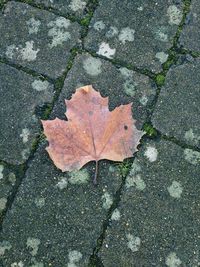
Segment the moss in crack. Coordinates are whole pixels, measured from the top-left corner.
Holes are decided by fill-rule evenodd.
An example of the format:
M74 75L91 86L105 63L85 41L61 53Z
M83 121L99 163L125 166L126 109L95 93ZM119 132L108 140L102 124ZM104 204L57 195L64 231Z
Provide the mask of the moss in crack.
M3 8L7 1L8 0L0 0L0 10Z
M89 1L86 7L85 12L85 17L82 18L80 22L81 25L83 26L81 34L81 39L83 40L86 36L88 32L89 28L89 24L93 16L94 12L98 5L99 0L93 0Z
M158 136L158 133L156 129L149 123L145 123L142 129L142 130L146 132L146 136L151 137L149 138L154 138Z
M88 27L91 19L91 15L89 14L87 14L83 19L82 18L80 22L81 26Z
M168 57L167 61L163 64L163 69L165 73L168 71L171 66L177 62L178 58L177 51L176 52L174 48L172 48L172 49L168 51L169 56Z
M186 19L187 16L190 10L191 0L183 0L183 16L181 22L178 27L178 29L175 36L173 40L173 47L176 48L178 47L178 40L183 29Z
M165 79L165 75L161 73L159 74L157 74L155 80L155 81L158 87L159 86L160 87L164 85Z
M122 177L125 178L128 174L131 168L132 163L132 159L126 159L121 163L117 163L117 166Z

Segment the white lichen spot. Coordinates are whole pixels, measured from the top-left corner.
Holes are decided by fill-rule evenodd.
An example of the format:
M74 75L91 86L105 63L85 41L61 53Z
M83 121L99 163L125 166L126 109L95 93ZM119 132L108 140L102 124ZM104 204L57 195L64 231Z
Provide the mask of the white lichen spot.
M4 166L2 165L0 165L0 180L3 179L3 172Z
M171 196L175 198L180 198L183 191L183 188L179 182L175 181L173 181L171 185L168 187L167 188L168 191L170 195Z
M111 195L106 191L105 190L104 195L103 193L101 200L102 198L103 204L104 205L102 205L104 209L108 210L111 206L113 202L113 199Z
M5 53L8 58L12 59L15 53L15 51L19 48L15 47L17 46L13 44L13 45L8 46Z
M21 156L22 154L22 159L26 160L28 158L30 151L30 150L31 149L27 148L23 150L22 149Z
M117 208L113 211L111 218L111 220L115 220L116 221L120 220L120 215L121 217L120 212Z
M33 50L35 49L33 49L34 41L28 41L25 43L25 47L23 48L21 48L20 52L22 60L25 60L29 62L32 61L36 60L37 54L40 50L40 49Z
M19 263L15 262L10 265L12 266L10 267L24 267L24 265L22 261L18 262Z
M98 54L106 57L111 59L115 55L116 49L114 48L115 49L110 48L110 47L108 43L102 42L99 47L99 49L97 53Z
M34 202L36 206L40 208L44 206L45 204L45 198L39 197L41 198L36 198Z
M141 166L135 161L134 161L131 167L130 175L134 175L140 172L141 170Z
M109 170L109 172L113 173L117 170L116 169L115 167L111 165L108 170Z
M45 81L39 80L34 80L31 85L33 89L40 92L41 91L47 90L49 86L49 82L44 80Z
M101 68L102 64L100 59L89 56L85 61L84 59L83 66L83 67L87 74L89 74L91 76L96 76L98 75L102 72Z
M132 252L135 252L139 250L141 243L141 239L139 237L131 235L132 234L127 234L126 237L128 241L127 245L128 247L129 248L130 248Z
M16 181L16 177L15 173L11 172L12 173L9 173L8 177L8 181L13 185L14 185Z
M105 36L108 38L112 38L116 36L117 34L118 36L118 32L119 32L117 28L118 27L112 26L111 25L109 29L106 33Z
M196 146L200 141L200 136L194 133L193 130L194 129L189 129L189 130L185 132L184 138L189 142L191 142L195 144Z
M167 61L168 57L168 54L167 54L163 52L159 52L157 53L156 53L155 57L159 60L161 64L162 64Z
M76 262L77 263L81 260L82 256L82 253L76 250L72 250L74 251L70 251L68 254L69 264L68 262L67 267L75 267L77 266Z
M101 30L105 29L105 25L103 21L98 21L94 23L93 28L98 31L103 31Z
M143 95L139 100L140 103L144 106L146 106L148 102L148 99L146 95Z
M153 162L157 160L158 152L156 148L152 146L148 146L144 154L148 159L150 162Z
M169 41L168 40L168 34L166 32L166 28L164 27L162 27L156 31L155 34L155 38L160 41L165 42Z
M28 238L26 243L27 247L27 248L31 248L31 252L30 252L32 256L35 256L37 254L39 246L41 242L39 239L35 238Z
M38 32L39 30L39 26L40 28L41 23L40 21L35 19L36 18L31 18L25 23L29 26L28 27L29 34L33 34Z
M48 36L52 37L52 41L49 45L50 48L57 47L58 45L62 45L64 41L65 42L68 41L71 37L71 35L67 30L71 24L69 20L62 17L58 17L55 21L52 21L47 24L47 25L50 29L48 32Z
M181 261L177 256L176 253L172 252L167 256L167 257L165 262L168 267L178 267L180 266L182 262Z
M133 73L132 71L127 69L128 68L123 67L122 66L119 70L121 74L124 78L131 78Z
M191 149L186 149L185 148L184 153L185 160L194 165L196 165L200 163L200 152L194 151Z
M70 176L68 180L70 184L83 184L88 183L89 179L90 179L88 171L85 169L82 170L69 172L71 173L69 173Z
M62 190L66 188L67 188L68 182L67 178L65 177L60 177L60 179L58 183L56 184L56 188L57 187L61 190Z
M170 5L167 10L167 14L169 18L169 24L171 25L176 24L174 25L179 25L182 19L183 14L182 13L180 9L178 9L176 5Z
M83 10L85 8L86 4L86 2L81 0L72 0L69 6L71 10L73 10L75 12L79 10Z
M123 84L124 90L126 94L132 97L134 96L136 92L136 88L138 84L133 80L131 79L127 79Z
M119 41L123 43L124 45L127 41L130 42L134 41L134 38L135 30L132 29L128 27L124 28L120 31L120 33L118 37Z
M20 136L22 139L23 143L27 143L28 141L28 137L29 139L30 132L28 128L24 128L22 131L22 134L21 132Z
M0 198L0 214L6 207L7 199L3 197L4 198Z
M133 176L131 175L130 175L127 177L126 184L125 183L126 188L135 187L139 190L142 191L146 188L146 185L143 179L142 179L140 174L137 174Z
M144 8L141 6L136 9L139 11L143 11Z
M5 254L6 250L10 250L12 246L10 243L10 242L3 240L5 241L0 242L0 256L3 256Z

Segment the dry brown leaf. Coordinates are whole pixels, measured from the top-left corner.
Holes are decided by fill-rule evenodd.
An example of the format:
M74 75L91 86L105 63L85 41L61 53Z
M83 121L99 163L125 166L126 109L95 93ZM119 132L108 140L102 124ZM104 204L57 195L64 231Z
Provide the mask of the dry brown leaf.
M42 121L44 132L49 142L49 146L46 148L55 165L64 172L67 171L78 170L84 165L90 161L96 161L96 173L94 183L96 183L97 169L99 160L104 159L115 161L123 161L125 158L132 157L134 152L136 152L141 137L144 133L136 129L131 112L131 107L132 103L125 105L121 105L110 112L108 108L108 97L103 98L99 92L95 91L91 85L89 85L77 89L70 100L65 100L67 110L65 114L68 120L68 121L61 120L57 118L53 120Z

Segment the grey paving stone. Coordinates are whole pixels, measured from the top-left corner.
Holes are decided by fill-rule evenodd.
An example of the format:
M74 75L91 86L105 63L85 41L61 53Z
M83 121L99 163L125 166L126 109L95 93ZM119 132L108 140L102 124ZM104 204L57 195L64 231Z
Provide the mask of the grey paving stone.
M165 266L172 267L198 266L200 261L199 249L200 245L199 226L200 228L200 211L199 207L200 199L200 186L199 182L200 162L195 162L195 157L200 159L200 153L190 150L182 148L170 142L162 141L157 142L149 142L139 151L133 164L131 172L127 178L122 195L122 198L119 206L112 216L103 245L99 254L104 266L109 267L117 266L120 267L147 267L152 266L161 267ZM189 154L194 156L194 159L188 158Z
M200 72L200 61L198 60L193 61L193 62L181 65L174 68L169 71L167 75L165 84L160 93L156 107L153 116L152 121L154 126L164 134L175 137L180 140L194 146L200 147L200 92L199 88Z
M82 55L78 55L76 58L72 68L68 74L62 91L59 99L59 103L60 104L56 105L55 112L60 116L62 113L64 117L65 110L64 99L67 98L71 98L72 93L74 93L75 89L85 85L92 84L95 89L100 91L103 96L109 96L109 104L110 109L114 109L117 106L128 103L133 102L133 114L134 118L138 120L137 126L140 128L145 120L148 111L153 99L155 98L156 89L155 85L148 77L129 70L123 67L117 68L109 62L98 58L93 57L88 54L84 54Z
M47 75L52 78L57 78L63 73L66 68L67 61L70 55L70 49L79 41L80 33L80 26L76 23L72 23L63 17L56 16L52 13L35 8L23 3L9 2L6 6L4 12L0 17L0 33L1 37L0 48L0 56L5 57L12 62L28 67L39 73Z
M141 68L147 68L155 72L159 72L161 69L161 65L166 61L168 56L167 51L172 45L172 41L182 17L182 1L175 1L171 0L167 1L146 0L132 1L127 0L125 1L115 0L111 1L101 0L90 25L89 33L85 41L86 48L95 51L99 54L109 58L121 60Z
M180 38L180 43L183 47L193 51L200 52L200 34L199 30L200 18L200 2L197 0L192 0L191 3L190 11L187 17L186 23L183 28Z
M52 101L53 97L53 86L46 81L43 81L36 77L33 77L5 64L0 64L0 97L1 101L0 110L0 159L12 164L21 164L28 158L33 141L40 130L40 123L36 115L35 110L43 105Z
M51 7L61 12L61 14L66 14L64 15L73 14L79 16L83 15L83 13L89 0L59 0L55 1L49 0L34 0L35 3L42 4L46 6L47 7Z
M2 252L2 261L3 266L37 266L44 267L49 266L53 267L78 266L82 267L87 266L89 258L92 253L102 229L102 224L106 217L108 210L112 203L113 197L121 182L121 178L119 174L118 169L115 165L101 160L99 168L99 185L95 187L92 182L92 178L94 174L93 163L88 164L88 167L83 167L79 172L63 173L55 167L44 149L47 144L43 144L39 149L29 168L14 202L3 223L3 229L1 237L2 242L0 247ZM7 250L1 249L7 245Z

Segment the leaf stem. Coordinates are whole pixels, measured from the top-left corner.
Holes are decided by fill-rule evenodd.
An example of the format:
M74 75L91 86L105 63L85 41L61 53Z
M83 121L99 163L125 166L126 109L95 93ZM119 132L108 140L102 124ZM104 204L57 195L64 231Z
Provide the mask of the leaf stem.
M96 185L97 185L98 169L98 160L96 160L95 174L93 181L93 184Z

